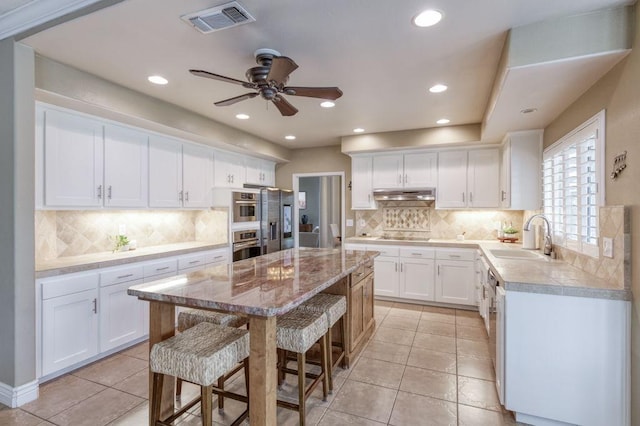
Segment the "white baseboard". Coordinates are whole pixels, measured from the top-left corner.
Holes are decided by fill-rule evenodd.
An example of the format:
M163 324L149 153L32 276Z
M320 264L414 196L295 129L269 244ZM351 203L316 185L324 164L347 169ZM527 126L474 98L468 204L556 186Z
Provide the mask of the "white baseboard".
M37 399L39 394L39 380L35 380L29 383L16 387L12 387L1 382L0 383L0 403L9 407L15 408Z

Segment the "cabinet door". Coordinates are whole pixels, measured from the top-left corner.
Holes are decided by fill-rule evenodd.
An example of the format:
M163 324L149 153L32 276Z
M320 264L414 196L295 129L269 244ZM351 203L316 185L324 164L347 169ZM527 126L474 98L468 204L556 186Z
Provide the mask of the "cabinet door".
M149 141L149 207L169 207L178 208L182 206L182 143L178 141L160 136L152 135Z
M387 257L379 256L375 258L374 276L375 286L375 295L397 297L399 294L399 282L398 259L397 257Z
M392 155L373 155L373 188L401 188L403 185L403 155L399 154Z
M183 205L186 207L194 207L205 208L211 206L212 182L212 152L209 148L185 144L183 147Z
M263 179L262 184L267 186L274 187L275 185L275 163L271 161L264 160L262 161L263 173Z
M242 188L245 178L244 164L243 159L239 156L223 152L216 151L214 154L214 186L217 187L238 188Z
M437 181L437 153L414 153L404 155L404 188L415 188L436 187Z
M352 158L352 189L351 193L352 197L352 209L371 209L375 208L375 203L372 194L372 173L373 169L372 158L371 156L360 156Z
M253 184L263 184L263 172L261 160L250 157L245 158L246 178L246 182Z
M136 339L144 335L144 305L138 299L127 294L128 288L134 285L141 284L144 280L136 280L100 288L100 351L103 352L120 346Z
M92 207L101 206L104 192L103 183L103 128L100 122L80 116L54 110L45 110L44 128L44 205L51 207L61 206Z
M42 302L42 374L46 375L90 358L98 354L98 309L97 304L98 292L96 288L64 296L47 299Z
M349 312L350 318L350 346L352 351L356 347L362 337L364 329L363 307L364 297L364 280L358 283L350 289L350 308Z
M437 260L436 265L437 269L436 274L435 301L442 302L469 305L474 305L473 296L475 288L475 277L474 262L468 261L457 261Z
M105 160L104 179L106 190L105 206L112 207L146 207L148 203L148 135L138 131L108 124L105 128Z
M467 181L466 177L467 169L467 151L449 151L438 153L438 182L436 194L437 199L436 203L438 208L462 208L467 206Z
M430 301L434 301L435 281L435 265L434 260L413 259L407 258L401 258L400 262L401 268L400 297L404 297L414 299Z
M500 171L500 208L509 208L511 204L511 142L507 139L502 147Z
M497 208L500 206L499 195L500 170L499 166L500 162L500 154L498 149L482 149L480 150L470 150L468 160L467 184L468 190L468 206L476 208Z

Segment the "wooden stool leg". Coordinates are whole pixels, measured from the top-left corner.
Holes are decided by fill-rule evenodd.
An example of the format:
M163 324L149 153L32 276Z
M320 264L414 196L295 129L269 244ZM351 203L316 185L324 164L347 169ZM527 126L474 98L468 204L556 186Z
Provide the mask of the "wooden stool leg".
M324 373L328 375L328 383L329 393L333 393L333 377L332 379L333 372L332 349L332 327L329 327L327 334L328 340L328 344L325 351L328 365L328 369L326 373ZM326 401L326 394L325 399Z
M224 410L224 399L222 395L218 395L218 408L220 411ZM224 375L218 379L217 386L220 390L224 390L224 386L225 380Z
M155 425L160 419L160 413L162 397L162 391L163 385L164 375L157 373L153 373L153 380L151 400L151 414L150 425Z
M302 353L297 355L298 365L298 388L299 394L298 398L299 402L299 410L300 426L304 426L306 414L305 410L306 406L305 395L305 372L306 354Z
M245 358L243 362L244 368L245 383L246 389L246 393L248 399L249 397L249 391L250 387L249 383L249 358Z
M323 396L323 401L327 400L329 378L331 375L331 367L327 363L327 350L331 350L331 346L327 344L328 337L326 332L320 340L321 371L322 378Z
M178 398L178 400L181 396L182 384L182 379L178 378L177 377L176 384L176 398Z
M212 425L212 386L201 386L201 412L202 424L208 426Z
M346 314L345 314L341 317L340 322L341 320L341 326L342 342L341 342L343 354L341 365L343 369L347 369L350 367L347 363L347 335L346 318L345 320Z

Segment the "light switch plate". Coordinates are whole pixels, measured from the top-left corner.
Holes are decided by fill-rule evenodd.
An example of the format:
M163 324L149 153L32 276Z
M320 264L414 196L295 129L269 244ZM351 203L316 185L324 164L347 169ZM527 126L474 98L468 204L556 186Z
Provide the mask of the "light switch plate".
M349 227L353 227L354 223L353 219L347 219L346 222L346 226Z
M603 238L603 256L610 258L613 258L613 239L611 238L605 238L607 237Z

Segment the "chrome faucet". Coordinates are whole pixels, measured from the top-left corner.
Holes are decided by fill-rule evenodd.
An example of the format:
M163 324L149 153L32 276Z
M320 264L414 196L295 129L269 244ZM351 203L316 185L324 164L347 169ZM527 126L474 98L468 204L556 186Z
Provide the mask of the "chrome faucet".
M544 220L546 226L546 230L544 240L544 255L551 255L552 249L552 237L551 226L549 220L542 214L535 214L528 219L524 225L523 229L526 231L530 231L530 223L534 218L539 217Z

